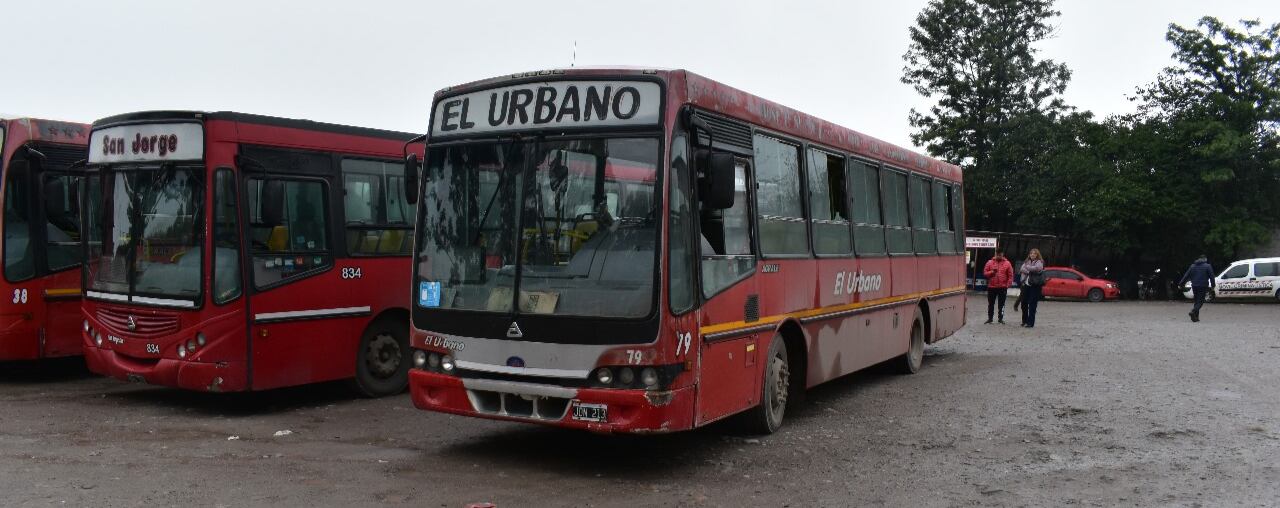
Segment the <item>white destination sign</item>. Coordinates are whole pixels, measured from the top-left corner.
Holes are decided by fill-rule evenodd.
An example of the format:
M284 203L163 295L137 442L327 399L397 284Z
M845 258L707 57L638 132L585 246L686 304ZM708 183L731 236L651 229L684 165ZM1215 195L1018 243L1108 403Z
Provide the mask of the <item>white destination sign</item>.
M965 246L972 249L993 249L997 247L997 238L993 237L966 237Z
M111 163L168 160L200 160L203 156L203 126L198 123L168 123L156 124L123 125L96 130L91 133L89 163Z
M661 87L655 82L619 81L551 81L491 89L443 99L436 104L433 115L432 134L436 136L501 132L540 128L643 125L658 124L660 116Z

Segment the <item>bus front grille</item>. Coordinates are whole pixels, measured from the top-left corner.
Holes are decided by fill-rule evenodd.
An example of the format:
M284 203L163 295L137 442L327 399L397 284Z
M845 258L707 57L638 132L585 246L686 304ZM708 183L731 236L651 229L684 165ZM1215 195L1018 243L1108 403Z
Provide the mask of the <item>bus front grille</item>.
M482 390L468 389L468 395L476 411L482 414L556 421L562 420L567 411L570 399L566 398L536 395L531 395Z
M104 308L98 310L97 317L104 325L121 333L137 336L153 336L176 332L179 328L179 318L175 315L170 315L151 313L136 313ZM128 325L133 324L132 328Z

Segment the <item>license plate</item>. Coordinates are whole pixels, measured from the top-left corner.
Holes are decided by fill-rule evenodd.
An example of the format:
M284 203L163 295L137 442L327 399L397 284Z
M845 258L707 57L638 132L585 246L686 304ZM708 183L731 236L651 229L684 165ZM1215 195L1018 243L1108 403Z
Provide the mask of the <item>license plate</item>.
M572 405L572 420L596 422L607 422L607 406L604 404L597 404L574 402Z

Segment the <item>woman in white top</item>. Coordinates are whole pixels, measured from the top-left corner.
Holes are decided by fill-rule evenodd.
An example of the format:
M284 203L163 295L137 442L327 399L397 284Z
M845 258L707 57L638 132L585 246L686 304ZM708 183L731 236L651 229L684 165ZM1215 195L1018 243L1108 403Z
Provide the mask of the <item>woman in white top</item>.
M1022 303L1022 326L1030 328L1035 326L1036 313L1038 308L1038 302L1042 297L1042 290L1044 283L1044 262L1039 250L1033 248L1019 270L1022 277L1021 297Z

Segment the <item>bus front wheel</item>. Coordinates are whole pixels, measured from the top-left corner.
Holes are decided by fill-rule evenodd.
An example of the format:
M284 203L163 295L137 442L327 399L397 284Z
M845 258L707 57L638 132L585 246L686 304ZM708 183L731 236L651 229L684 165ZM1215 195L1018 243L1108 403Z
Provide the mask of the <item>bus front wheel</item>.
M357 391L367 397L379 397L397 394L403 391L407 385L410 362L410 350L408 340L408 325L400 320L392 318L383 318L374 322L367 327L360 342L356 363L356 375L354 382Z
M778 430L782 425L791 391L791 381L790 376L791 368L784 339L781 335L776 335L771 339L768 359L763 369L763 379L760 404L745 413L743 422L747 431L757 434L770 434Z
M924 341L925 334L923 316L919 307L916 307L914 312L909 339L909 350L897 360L899 373L906 374L913 374L919 371L923 362L923 354L925 346Z

